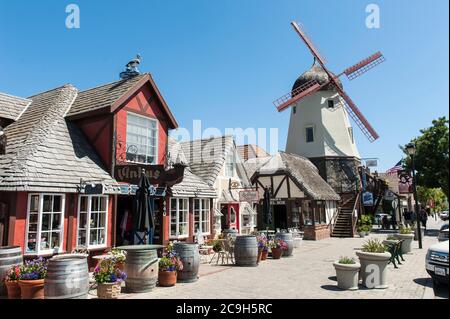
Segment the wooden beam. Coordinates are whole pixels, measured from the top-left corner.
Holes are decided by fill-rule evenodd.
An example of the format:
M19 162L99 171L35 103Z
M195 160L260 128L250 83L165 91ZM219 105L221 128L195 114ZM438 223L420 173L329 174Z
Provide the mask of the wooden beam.
M279 194L278 193L287 177L286 174L282 180L281 180L279 185L277 187L276 191L274 193L273 197L275 197Z

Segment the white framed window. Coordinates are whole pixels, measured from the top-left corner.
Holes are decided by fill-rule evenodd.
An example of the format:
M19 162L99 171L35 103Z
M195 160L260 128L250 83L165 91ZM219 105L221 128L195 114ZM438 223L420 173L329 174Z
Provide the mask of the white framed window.
M78 208L77 239L77 246L83 246L89 248L99 248L106 247L107 239L108 202L109 200L108 196L90 195L80 195L79 198Z
M236 164L236 157L234 152L233 150L229 152L226 159L225 169L225 173L226 177L234 177L234 172Z
M128 112L127 115L126 144L126 155L127 161L149 164L157 164L158 152L158 124L157 120Z
M194 199L194 232L196 233L198 229L203 235L209 235L210 233L210 200L208 199Z
M309 143L314 142L314 128L313 126L309 126L305 128L306 132L305 131L306 135L306 143Z
M189 198L171 198L170 203L170 237L174 238L189 237Z
M26 244L25 254L49 254L62 252L63 242L63 234L64 230L63 226L64 218L65 196L64 194L39 194L29 194L28 201L27 223L26 230Z

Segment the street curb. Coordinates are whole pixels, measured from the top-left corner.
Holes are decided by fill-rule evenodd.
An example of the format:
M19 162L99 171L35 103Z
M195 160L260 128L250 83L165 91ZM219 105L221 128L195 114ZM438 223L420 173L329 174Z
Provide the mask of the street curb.
M424 288L424 293L422 299L435 299L434 291L433 287L433 283L431 278L428 278L426 284L426 285Z

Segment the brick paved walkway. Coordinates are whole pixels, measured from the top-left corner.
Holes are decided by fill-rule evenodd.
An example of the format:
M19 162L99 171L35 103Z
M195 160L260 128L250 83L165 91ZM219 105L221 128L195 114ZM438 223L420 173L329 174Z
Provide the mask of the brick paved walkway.
M303 241L301 248L294 249L294 257L263 261L258 267L247 268L228 266L201 264L200 273L200 279L194 283L179 284L168 288L158 287L150 293L138 294L122 294L121 298L149 298L153 299L166 298L194 299L215 298L338 298L357 298L370 299L374 298L395 299L425 298L434 297L434 294L429 292L431 288L431 281L425 269L424 262L427 249L430 245L437 242L436 237L425 236L423 249L419 251L417 241L413 242L413 252L405 256L405 262L396 269L391 265L388 266L388 274L389 288L381 290L373 289L367 289L361 286L358 291L341 291L336 287L335 274L332 262L344 255L356 257L355 250L359 248L367 238L331 238L320 241ZM441 222L429 221L429 228L437 229ZM387 234L371 234L370 238L384 238Z

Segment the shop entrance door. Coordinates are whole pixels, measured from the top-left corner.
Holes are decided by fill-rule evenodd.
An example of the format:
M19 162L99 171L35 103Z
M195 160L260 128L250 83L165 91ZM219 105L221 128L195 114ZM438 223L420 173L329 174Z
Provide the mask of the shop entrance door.
M283 229L287 229L287 205L273 205L274 222L275 230L278 229L282 230Z
M116 236L116 246L126 245L133 244L133 236L132 232L133 224L133 200L134 196L128 195L122 195L118 196L117 203L117 213Z

